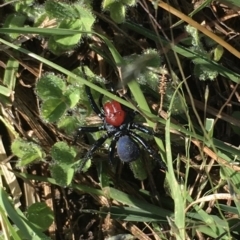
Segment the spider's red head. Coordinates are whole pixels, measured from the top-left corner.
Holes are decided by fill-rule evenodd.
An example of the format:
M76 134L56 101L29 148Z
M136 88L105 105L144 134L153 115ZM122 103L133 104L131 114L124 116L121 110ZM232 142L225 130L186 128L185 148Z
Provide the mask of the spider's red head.
M124 121L126 116L126 112L123 110L121 105L119 102L112 100L112 101L105 103L103 109L104 107L105 117L106 123L107 123L116 127L118 127L123 124Z

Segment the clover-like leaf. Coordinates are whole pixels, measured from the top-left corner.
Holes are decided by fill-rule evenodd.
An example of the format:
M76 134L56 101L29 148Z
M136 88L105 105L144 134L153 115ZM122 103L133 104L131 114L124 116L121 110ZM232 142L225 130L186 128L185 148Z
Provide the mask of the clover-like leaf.
M66 101L61 101L61 99L56 99L57 98L53 99L48 99L45 101L43 103L41 107L41 113L44 120L51 122L55 122L59 120L63 115L65 113L69 106L67 105Z
M51 155L55 163L62 164L67 164L72 165L75 157L76 156L76 152L74 148L69 146L64 142L57 142L51 149Z
M67 100L66 101L68 102L69 108L72 108L76 106L76 105L79 101L81 96L80 97L81 92L80 94L80 89L75 87L76 86L70 85L64 94L64 96L65 96Z
M40 146L32 142L28 142L22 139L17 139L12 143L11 148L12 152L18 157L19 157L19 161L17 165L20 167L22 167L32 163L34 161L43 159L45 157L45 153L43 151Z
M55 164L50 167L51 175L56 181L60 186L64 187L68 186L71 182L73 178L74 174L74 169L69 166L70 165L62 164Z
M40 202L32 204L28 209L27 208L26 215L27 219L42 231L46 231L52 223L54 219L54 215L53 212L50 207L47 206L46 203Z
M63 117L58 121L57 126L59 129L64 129L65 133L69 135L71 134L71 135L77 130L80 125L84 125L85 120L83 119L79 119L75 116L65 116Z
M41 77L36 86L36 90L38 97L39 97L43 100L46 100L50 98L61 98L63 94L63 90L64 92L66 88L66 86L65 82L61 78L56 75L52 73L47 73Z

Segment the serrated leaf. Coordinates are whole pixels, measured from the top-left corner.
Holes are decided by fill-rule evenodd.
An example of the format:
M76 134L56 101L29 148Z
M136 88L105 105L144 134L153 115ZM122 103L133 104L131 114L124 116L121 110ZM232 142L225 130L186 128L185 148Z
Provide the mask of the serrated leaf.
M45 204L47 203L40 202L32 204L27 210L26 215L26 216L31 223L32 223L38 228L42 231L46 231L52 223L54 219L53 211Z
M76 156L76 152L74 148L69 146L64 142L57 142L51 149L51 155L55 163L59 164L72 165L75 157Z
M66 103L66 102L60 100L62 99L49 99L45 101L44 101L41 107L41 115L44 119L45 120L51 122L55 122L59 120L69 107Z
M21 139L17 139L12 143L11 148L12 152L18 157L19 157L20 161L18 162L18 166L20 167L25 166L33 162L34 161L39 160L45 157L45 155L41 148L41 147L34 143L25 141Z
M63 187L64 187L68 186L71 182L73 178L74 174L74 169L70 167L68 166L70 165L60 164L62 165L55 164L57 165L53 165L50 167L51 175L56 181L57 183Z
M37 95L43 100L46 100L50 98L61 98L63 94L63 92L66 88L66 84L65 83L62 79L55 75L51 73L47 73L41 77L36 86Z

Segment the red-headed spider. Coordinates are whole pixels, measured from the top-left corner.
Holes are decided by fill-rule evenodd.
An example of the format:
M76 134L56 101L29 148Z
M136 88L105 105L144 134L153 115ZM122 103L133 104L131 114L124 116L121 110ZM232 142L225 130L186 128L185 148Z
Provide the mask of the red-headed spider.
M113 163L115 148L117 148L117 153L120 159L124 162L128 163L134 161L140 157L140 151L139 144L149 153L151 157L159 163L161 169L166 170L166 165L161 159L159 155L143 138L133 131L135 129L144 133L154 136L154 132L151 129L147 128L140 124L133 122L135 114L129 113L124 110L119 102L113 100L102 105L102 95L100 98L99 105L103 108L102 112L93 98L89 87L85 86L86 91L88 99L93 110L99 117L103 123L101 126L94 126L80 127L77 131L74 142L76 142L80 134L84 132L95 132L104 130L107 132L95 142L86 154L80 165L80 172L89 158L90 159L95 151L102 146L105 141L109 138L112 138L109 149L109 159L111 163Z

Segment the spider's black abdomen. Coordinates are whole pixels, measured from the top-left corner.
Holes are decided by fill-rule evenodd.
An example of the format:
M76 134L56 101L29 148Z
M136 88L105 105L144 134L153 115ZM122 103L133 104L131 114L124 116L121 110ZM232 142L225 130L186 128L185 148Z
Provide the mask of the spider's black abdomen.
M117 143L117 152L120 159L124 162L131 162L135 160L139 157L140 153L140 150L138 144L132 139L127 135L123 135L125 136L120 137Z

